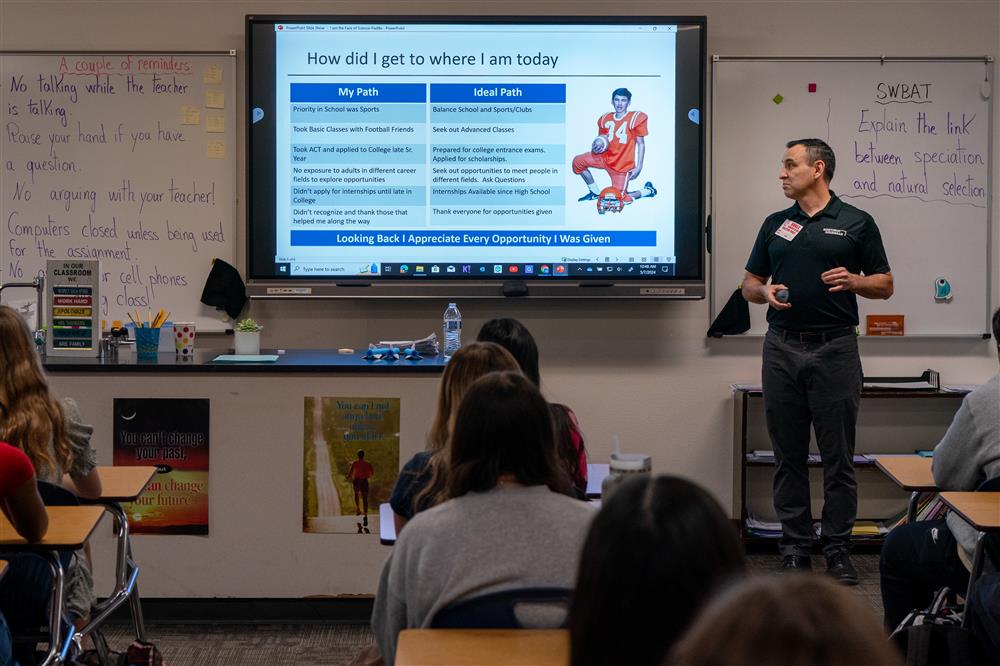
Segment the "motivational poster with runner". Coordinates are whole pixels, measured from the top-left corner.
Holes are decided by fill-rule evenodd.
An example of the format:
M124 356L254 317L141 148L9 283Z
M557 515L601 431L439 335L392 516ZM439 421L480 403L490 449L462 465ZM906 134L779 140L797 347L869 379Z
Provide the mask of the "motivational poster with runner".
M114 402L113 455L114 466L158 466L163 473L157 474L144 493L135 502L124 504L124 509L129 518L131 532L142 534L174 534L207 535L209 524L209 497L208 493L210 401L206 399L150 399L116 398Z
M319 533L353 533L379 535L379 505L388 501L398 474L399 458L400 398L346 397L305 397L304 405L303 531Z

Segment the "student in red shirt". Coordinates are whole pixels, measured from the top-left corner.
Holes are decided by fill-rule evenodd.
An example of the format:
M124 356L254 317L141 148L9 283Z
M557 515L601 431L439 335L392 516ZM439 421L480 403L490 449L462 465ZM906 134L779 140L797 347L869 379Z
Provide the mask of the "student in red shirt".
M40 540L46 533L48 526L48 517L37 488L34 468L24 452L4 442L0 442L0 509L19 535L32 542ZM0 664L8 664L11 659L11 639L4 616L0 612Z

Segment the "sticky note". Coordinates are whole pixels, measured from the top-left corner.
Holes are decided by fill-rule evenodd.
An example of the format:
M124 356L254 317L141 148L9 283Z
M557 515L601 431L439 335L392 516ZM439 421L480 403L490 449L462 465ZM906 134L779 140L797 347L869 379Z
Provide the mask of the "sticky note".
M208 141L206 148L206 157L210 159L225 159L225 143L222 141Z
M808 86L808 92L811 93L816 93L817 91L817 84L815 83L809 83Z
M772 99L773 102L777 105L777 104L781 104L784 98L781 94L776 94Z
M203 72L203 83L207 84L216 85L221 84L223 77L223 71L221 67L213 65L205 68Z
M210 89L205 91L205 107L220 109L225 108L224 96L224 92L220 90L214 90Z
M206 115L206 131L210 133L221 133L225 132L225 117L221 115Z
M200 110L198 107L190 106L182 106L180 110L180 123L183 125L200 125Z

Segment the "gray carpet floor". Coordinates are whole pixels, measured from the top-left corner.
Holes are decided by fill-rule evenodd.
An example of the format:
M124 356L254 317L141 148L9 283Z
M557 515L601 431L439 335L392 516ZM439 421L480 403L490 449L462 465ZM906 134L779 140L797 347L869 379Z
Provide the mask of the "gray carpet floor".
M146 629L150 639L157 644L169 666L271 666L302 665L347 666L362 648L370 644L373 638L368 625L334 624L222 624L215 626L169 624L149 624ZM879 584L877 555L856 554L851 558L859 572L859 585L851 589L870 606L880 619L882 612ZM105 633L113 649L124 649L131 639L129 626L111 625ZM751 555L747 558L754 573L769 573L775 571L780 559L773 555ZM814 568L823 567L822 557L814 558Z

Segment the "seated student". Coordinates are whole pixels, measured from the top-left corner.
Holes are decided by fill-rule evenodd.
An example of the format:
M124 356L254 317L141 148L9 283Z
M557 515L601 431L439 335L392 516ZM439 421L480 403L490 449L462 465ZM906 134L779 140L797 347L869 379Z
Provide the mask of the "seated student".
M23 451L32 462L39 480L63 486L81 497L94 498L101 496L101 483L96 467L96 454L90 445L91 426L82 423L76 404L65 398L61 403L52 394L26 322L15 310L0 304L0 438ZM66 578L66 608L78 626L85 625L95 598L89 564L79 553L70 566ZM5 601L0 599L9 621L13 621L13 616Z
M966 589L978 532L952 511L945 520L920 521L900 526L888 533L882 549L880 567L885 626L890 630L894 630L911 610L928 607L936 590L946 585L962 594ZM985 480L1000 476L1000 374L996 374L966 396L943 438L934 449L932 468L935 485L942 490L971 491ZM992 317L993 334L1000 357L1000 308Z
M48 516L38 492L34 469L26 455L18 449L0 441L0 509L18 534L30 542L39 541L45 534L48 527ZM12 663L11 637L4 617L0 612L0 666L6 666Z
M517 361L523 373L540 389L540 377L537 345L532 335L522 323L513 318L496 318L486 322L479 331L477 340L483 342L493 342L507 349ZM583 436L575 413L566 405L555 403L550 404L557 435L557 445L560 457L573 480L578 496L586 498L587 480L587 456Z
M722 583L745 572L744 558L737 533L716 501L701 487L678 477L643 475L620 484L606 501L590 528L581 559L570 615L571 666L608 666L615 664L658 666L698 611Z
M803 574L791 574L784 576L756 576L745 579L710 602L675 648L665 663L669 666L856 666L864 665L903 666L901 657L878 626L877 618L870 608L853 594L826 577Z
M509 353L497 345L489 343L471 343L462 347L452 356L443 373L438 394L437 410L427 440L426 449L414 455L403 467L398 477L390 498L390 504L394 513L394 522L397 535L416 513L436 504L441 499L446 480L446 469L449 457L448 443L459 404L468 387L477 379L493 371L518 370L517 362Z
M416 515L401 534L382 571L372 617L372 628L386 663L393 664L398 632L406 628L429 627L435 614L452 603L493 592L524 587L572 587L579 555L588 524L596 513L590 505L567 496L569 481L557 460L549 407L534 385L519 372L496 372L479 379L469 388L458 409L450 445L447 494L451 499Z

